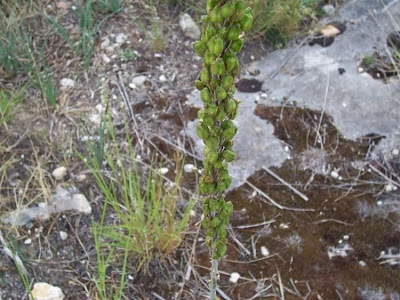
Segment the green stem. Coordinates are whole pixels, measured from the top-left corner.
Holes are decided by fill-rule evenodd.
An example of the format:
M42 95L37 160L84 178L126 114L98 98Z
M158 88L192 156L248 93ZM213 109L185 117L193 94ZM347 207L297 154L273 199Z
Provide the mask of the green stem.
M212 259L211 271L210 274L211 278L210 287L210 300L216 300L217 283L218 281L218 266L219 260L217 259ZM213 253L215 251L214 247L213 249Z

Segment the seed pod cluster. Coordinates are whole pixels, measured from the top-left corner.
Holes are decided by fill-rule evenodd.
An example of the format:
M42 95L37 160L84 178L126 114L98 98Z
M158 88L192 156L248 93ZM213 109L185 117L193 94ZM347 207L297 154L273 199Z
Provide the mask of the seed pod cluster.
M235 90L234 81L239 72L239 62L236 54L242 49L244 33L250 30L253 19L250 9L246 5L243 0L207 0L207 15L202 17L202 30L201 39L193 45L195 52L203 58L203 68L200 74L200 78L195 83L196 88L200 91L200 96L205 108L198 112L199 124L196 129L197 134L205 142L204 155L204 170L199 182L200 192L206 196L203 206L205 218L203 224L206 229L207 240L213 249L213 258L218 259L226 254L226 226L229 222L229 217L233 210L232 203L224 201L223 192L231 185L231 179L228 172L228 164L237 156L232 148L233 140L238 128L232 122L238 114L238 102L234 97Z

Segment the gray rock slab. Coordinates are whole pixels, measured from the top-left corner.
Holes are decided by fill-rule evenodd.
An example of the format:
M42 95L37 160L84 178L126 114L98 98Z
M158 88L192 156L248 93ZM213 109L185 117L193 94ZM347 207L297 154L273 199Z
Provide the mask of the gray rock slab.
M291 156L285 151L283 142L273 136L273 126L253 114L257 103L272 106L282 105L283 101L294 101L300 106L323 111L333 117L334 123L342 134L350 140L372 133L382 134L389 137L400 136L394 132L399 131L400 107L399 78L391 78L388 83L374 79L366 73L359 73L358 69L362 58L375 50L386 51L385 47L387 35L395 30L394 20L400 20L400 1L352 0L342 5L337 14L322 21L321 26L332 21L345 21L348 29L336 38L331 46L324 48L318 45L310 46L306 43L302 46L279 50L269 54L263 59L248 66L248 69L260 69L259 76L244 76L248 78L255 78L263 82L262 92L250 94L237 93L235 97L242 100L236 122L239 128L235 141L234 148L239 157L230 165L230 172L233 178L232 188L241 185L247 177L263 167L278 166ZM195 151L201 156L203 145L195 133L196 121L189 123L186 132L195 142ZM188 97L191 104L199 107L203 106L196 90ZM339 67L346 70L341 76L338 71ZM266 93L268 97L260 97L260 93Z
M283 99L294 101L300 106L324 111L333 117L334 123L342 134L349 139L353 139L372 133L388 136L399 126L400 114L400 100L399 77L393 77L386 83L380 80L373 79L368 73L359 73L359 66L364 56L372 54L375 50L385 54L388 50L386 39L389 33L394 31L396 27L393 21L400 19L400 1L386 1L390 7L386 9L381 1L366 0L360 1L349 1L340 8L338 19L347 23L347 29L344 33L336 37L334 42L331 46L324 48L319 45L310 46L306 44L299 48L290 48L273 52L260 61L254 62L249 68L260 70L260 74L254 78L263 82L263 88L269 97L259 103L267 105L280 105ZM339 74L339 68L343 68L346 73ZM325 24L330 20L324 20Z

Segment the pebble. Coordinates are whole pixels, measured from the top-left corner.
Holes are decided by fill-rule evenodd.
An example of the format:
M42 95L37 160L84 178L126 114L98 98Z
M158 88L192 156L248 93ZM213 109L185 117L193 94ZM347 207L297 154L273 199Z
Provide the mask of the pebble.
M268 256L270 253L268 249L264 246L262 246L260 250L261 250L261 254L264 256Z
M392 151L392 155L394 156L398 156L400 154L400 150L398 148L394 148Z
M160 168L159 171L161 175L164 175L168 173L169 171L169 169L164 167L162 168Z
M240 274L236 272L232 272L234 273L231 273L229 281L233 283L237 283L237 282L241 276L240 275Z
M112 61L106 54L102 54L102 56L101 56L104 63L108 64L109 63Z
M331 171L330 174L331 177L337 179L339 176L339 174L335 171Z
M62 90L66 90L74 88L76 84L74 80L70 78L62 78L60 81L60 87Z
M324 5L322 8L322 9L325 13L328 16L332 16L335 12L336 10L334 6L332 5L331 5L327 4L329 5Z
M82 182L86 180L87 178L88 177L84 174L78 174L80 175L76 176L76 179L78 182Z
M162 75L159 76L160 83L161 82L166 82L167 80L166 76L162 74Z
M34 284L31 294L32 294L33 300L63 300L65 296L60 288L49 284L44 282L39 282Z
M192 164L185 164L184 167L184 172L189 173L191 173L196 170L196 167Z
M73 198L70 200L74 202L74 206L73 209L74 209L85 214L91 214L92 210L92 209L85 195L81 194L75 194L71 197Z
M200 38L201 33L199 28L190 15L186 13L185 13L180 16L179 24L184 34L184 35L192 39L197 40Z
M390 192L395 191L399 188L398 187L389 182L389 183L385 185L385 192Z
M66 168L62 166L63 167L59 167L53 170L52 175L56 180L62 180L67 174L67 170Z
M106 38L104 38L100 45L100 49L104 50L105 49L110 46L110 40L107 36Z
M136 87L140 87L144 85L144 84L147 79L147 77L143 75L138 75L140 76L137 76L133 78L132 77L131 83L135 85Z
M68 238L68 234L64 231L60 231L59 233L62 240L66 240Z
M130 82L128 86L132 89L136 89L137 88L136 84L132 83L131 84Z
M32 239L30 238L29 238L25 240L24 243L26 245L28 245L32 243Z
M361 260L362 261L359 261L360 266L365 267L367 265L366 262Z
M116 43L120 45L121 45L127 40L127 36L123 33L121 33L117 35L116 38Z

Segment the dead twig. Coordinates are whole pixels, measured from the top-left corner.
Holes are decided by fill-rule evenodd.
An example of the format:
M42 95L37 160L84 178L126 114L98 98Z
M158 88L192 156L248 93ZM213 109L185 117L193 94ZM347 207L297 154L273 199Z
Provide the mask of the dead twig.
M303 200L308 201L309 199L307 196L299 191L290 184L283 179L271 170L269 168L263 167L264 170L276 179L293 191L296 194L302 198Z
M254 185L248 181L246 179L245 183L249 185L251 187L261 195L269 201L275 206L280 209L284 210L295 211L300 211L304 212L311 211L316 211L313 209L308 209L294 208L283 206L278 203L265 193Z

